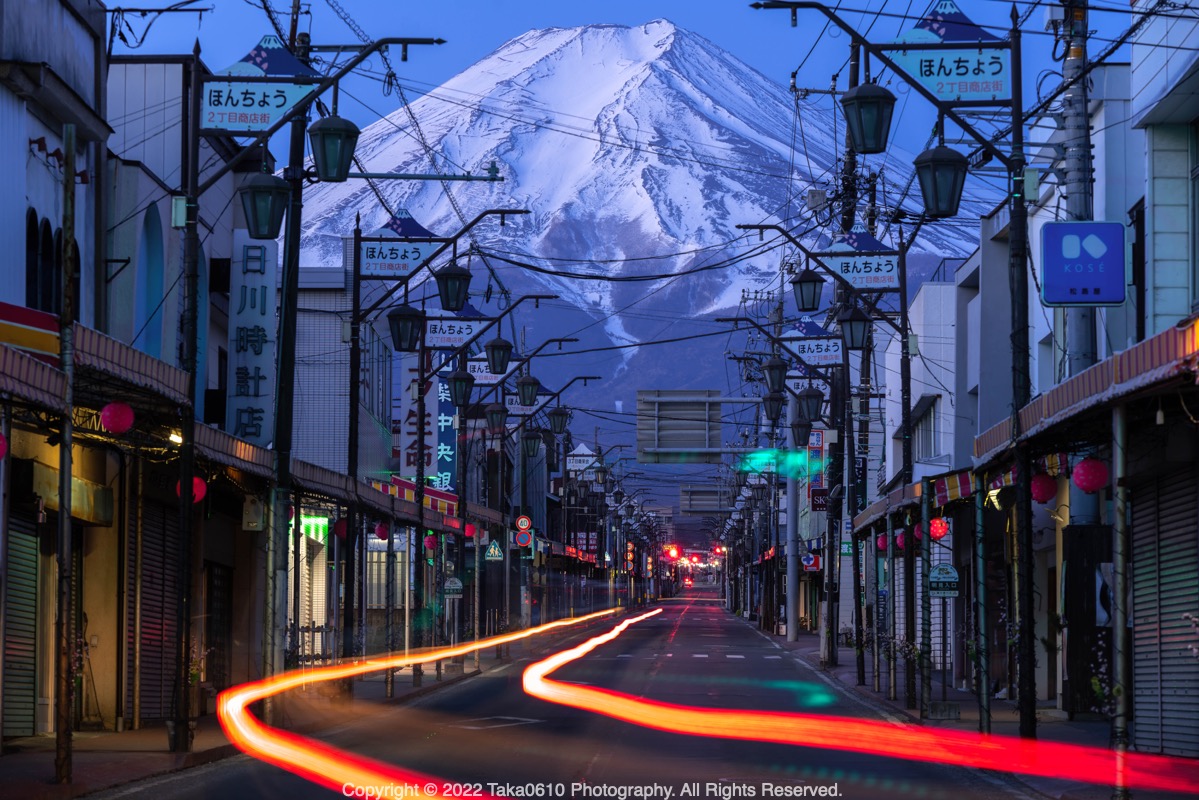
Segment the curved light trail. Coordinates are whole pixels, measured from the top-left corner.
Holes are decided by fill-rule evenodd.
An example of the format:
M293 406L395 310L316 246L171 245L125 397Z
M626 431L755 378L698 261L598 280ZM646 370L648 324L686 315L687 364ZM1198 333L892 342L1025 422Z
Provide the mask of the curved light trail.
M248 711L250 704L311 683L345 679L380 670L434 662L587 622L615 613L619 609L610 609L573 619L561 620L518 632L494 637L473 643L415 654L393 656L302 671L296 670L228 689L218 695L218 719L230 742L248 754L329 789L344 792L345 787L375 790L374 796L398 796L443 797L439 787L453 784L435 777L350 753L321 742L265 725ZM407 785L413 790L403 795L395 789Z
M655 702L618 692L550 680L547 675L615 639L632 625L661 613L661 608L620 623L609 632L529 666L522 677L525 692L539 699L603 715L648 728L689 735L768 742L1026 774L1091 783L1115 785L1119 769L1123 774L1121 784L1127 787L1199 794L1199 765L1190 759L1131 753L1119 757L1113 750L1011 737L912 727L901 730L888 723L846 717L778 712L729 710Z

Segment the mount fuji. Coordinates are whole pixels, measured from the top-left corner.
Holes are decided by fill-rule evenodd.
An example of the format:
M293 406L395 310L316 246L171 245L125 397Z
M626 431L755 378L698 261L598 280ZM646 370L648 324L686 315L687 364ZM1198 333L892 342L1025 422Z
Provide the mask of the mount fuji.
M527 349L555 335L578 337L580 342L535 358L532 371L553 389L577 374L603 375L598 394L593 382L581 404L610 410L615 399L631 412L635 388L708 388L737 392L739 380L724 358L725 348L739 346L713 317L735 314L747 290L778 292L783 250L778 239L736 229L737 224L781 224L818 250L830 244L828 213L806 209L802 199L813 186L834 192L844 146L829 103L810 104L706 39L662 19L634 27L607 24L534 30L517 37L442 85L364 129L356 150L365 170L372 173L429 173L431 151L441 173L483 172L494 160L503 182L379 181L376 186L392 210L404 209L437 236L451 235L486 208L522 208L530 214L481 222L469 235L477 250L466 259L473 273L472 303L491 314L502 287L515 296L534 292L559 294L536 312L521 310ZM306 190L300 267L340 265L358 213L367 234L388 222L389 213L361 180L317 185ZM925 226L909 258L911 294L943 257L964 257L977 246L977 217L985 202L966 199L958 223ZM888 155L866 157L865 170L880 172L879 204L884 209L919 207L919 196L898 198L910 179L912 155L893 147Z

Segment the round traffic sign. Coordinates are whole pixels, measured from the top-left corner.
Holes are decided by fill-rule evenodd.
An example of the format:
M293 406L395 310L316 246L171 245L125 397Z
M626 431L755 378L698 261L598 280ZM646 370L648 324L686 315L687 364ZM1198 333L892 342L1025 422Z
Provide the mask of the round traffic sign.
M532 521L529 516L522 515L517 518L515 522L517 528L521 531L529 531L532 527Z
M515 537L515 541L518 546L523 547L529 546L532 539L532 533L526 530L522 530L517 533Z

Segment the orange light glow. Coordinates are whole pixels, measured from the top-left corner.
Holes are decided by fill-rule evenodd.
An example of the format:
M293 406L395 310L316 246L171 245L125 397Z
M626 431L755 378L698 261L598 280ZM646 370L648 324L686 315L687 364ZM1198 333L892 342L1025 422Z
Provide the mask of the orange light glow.
M477 642L415 654L392 656L302 671L292 671L223 691L218 697L218 719L230 742L248 754L332 790L342 791L344 787L392 787L404 784L443 785L437 778L346 752L314 740L267 726L253 716L246 708L252 703L313 682L332 681L381 670L437 661L590 621L615 613L616 608L573 619L564 619L519 632L494 637ZM442 797L441 793L424 791L422 797Z
M843 717L763 711L744 711L694 707L657 702L598 688L549 680L547 675L615 639L629 627L662 612L658 609L624 621L612 630L528 667L523 674L523 687L528 694L550 702L603 715L648 728L689 735L769 742L1035 775L1100 784L1115 784L1118 769L1127 788L1199 793L1199 765L1189 759L1130 753L1119 755L1111 750L1009 737L922 728L899 729L888 723Z

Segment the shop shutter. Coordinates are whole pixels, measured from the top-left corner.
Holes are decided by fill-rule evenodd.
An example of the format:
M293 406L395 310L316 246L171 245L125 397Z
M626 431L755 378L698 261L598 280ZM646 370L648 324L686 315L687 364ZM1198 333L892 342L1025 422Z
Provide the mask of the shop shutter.
M1199 613L1199 486L1192 471L1182 471L1133 487L1133 548L1134 734L1137 751L1194 757L1199 757L1199 680L1199 662L1189 648L1195 643L1194 629L1182 615Z
M129 547L127 558L128 603L127 648L129 662L127 672L127 717L132 718L132 708L135 649L140 641L140 717L143 722L168 718L170 714L178 643L176 619L178 543L178 508L146 500L143 505L141 604L141 626L136 628L136 511L131 509Z
M7 583L5 590L3 689L3 737L33 736L35 732L36 680L37 672L36 643L38 556L39 551L36 524L30 519L13 513L9 520L9 533L7 545Z

